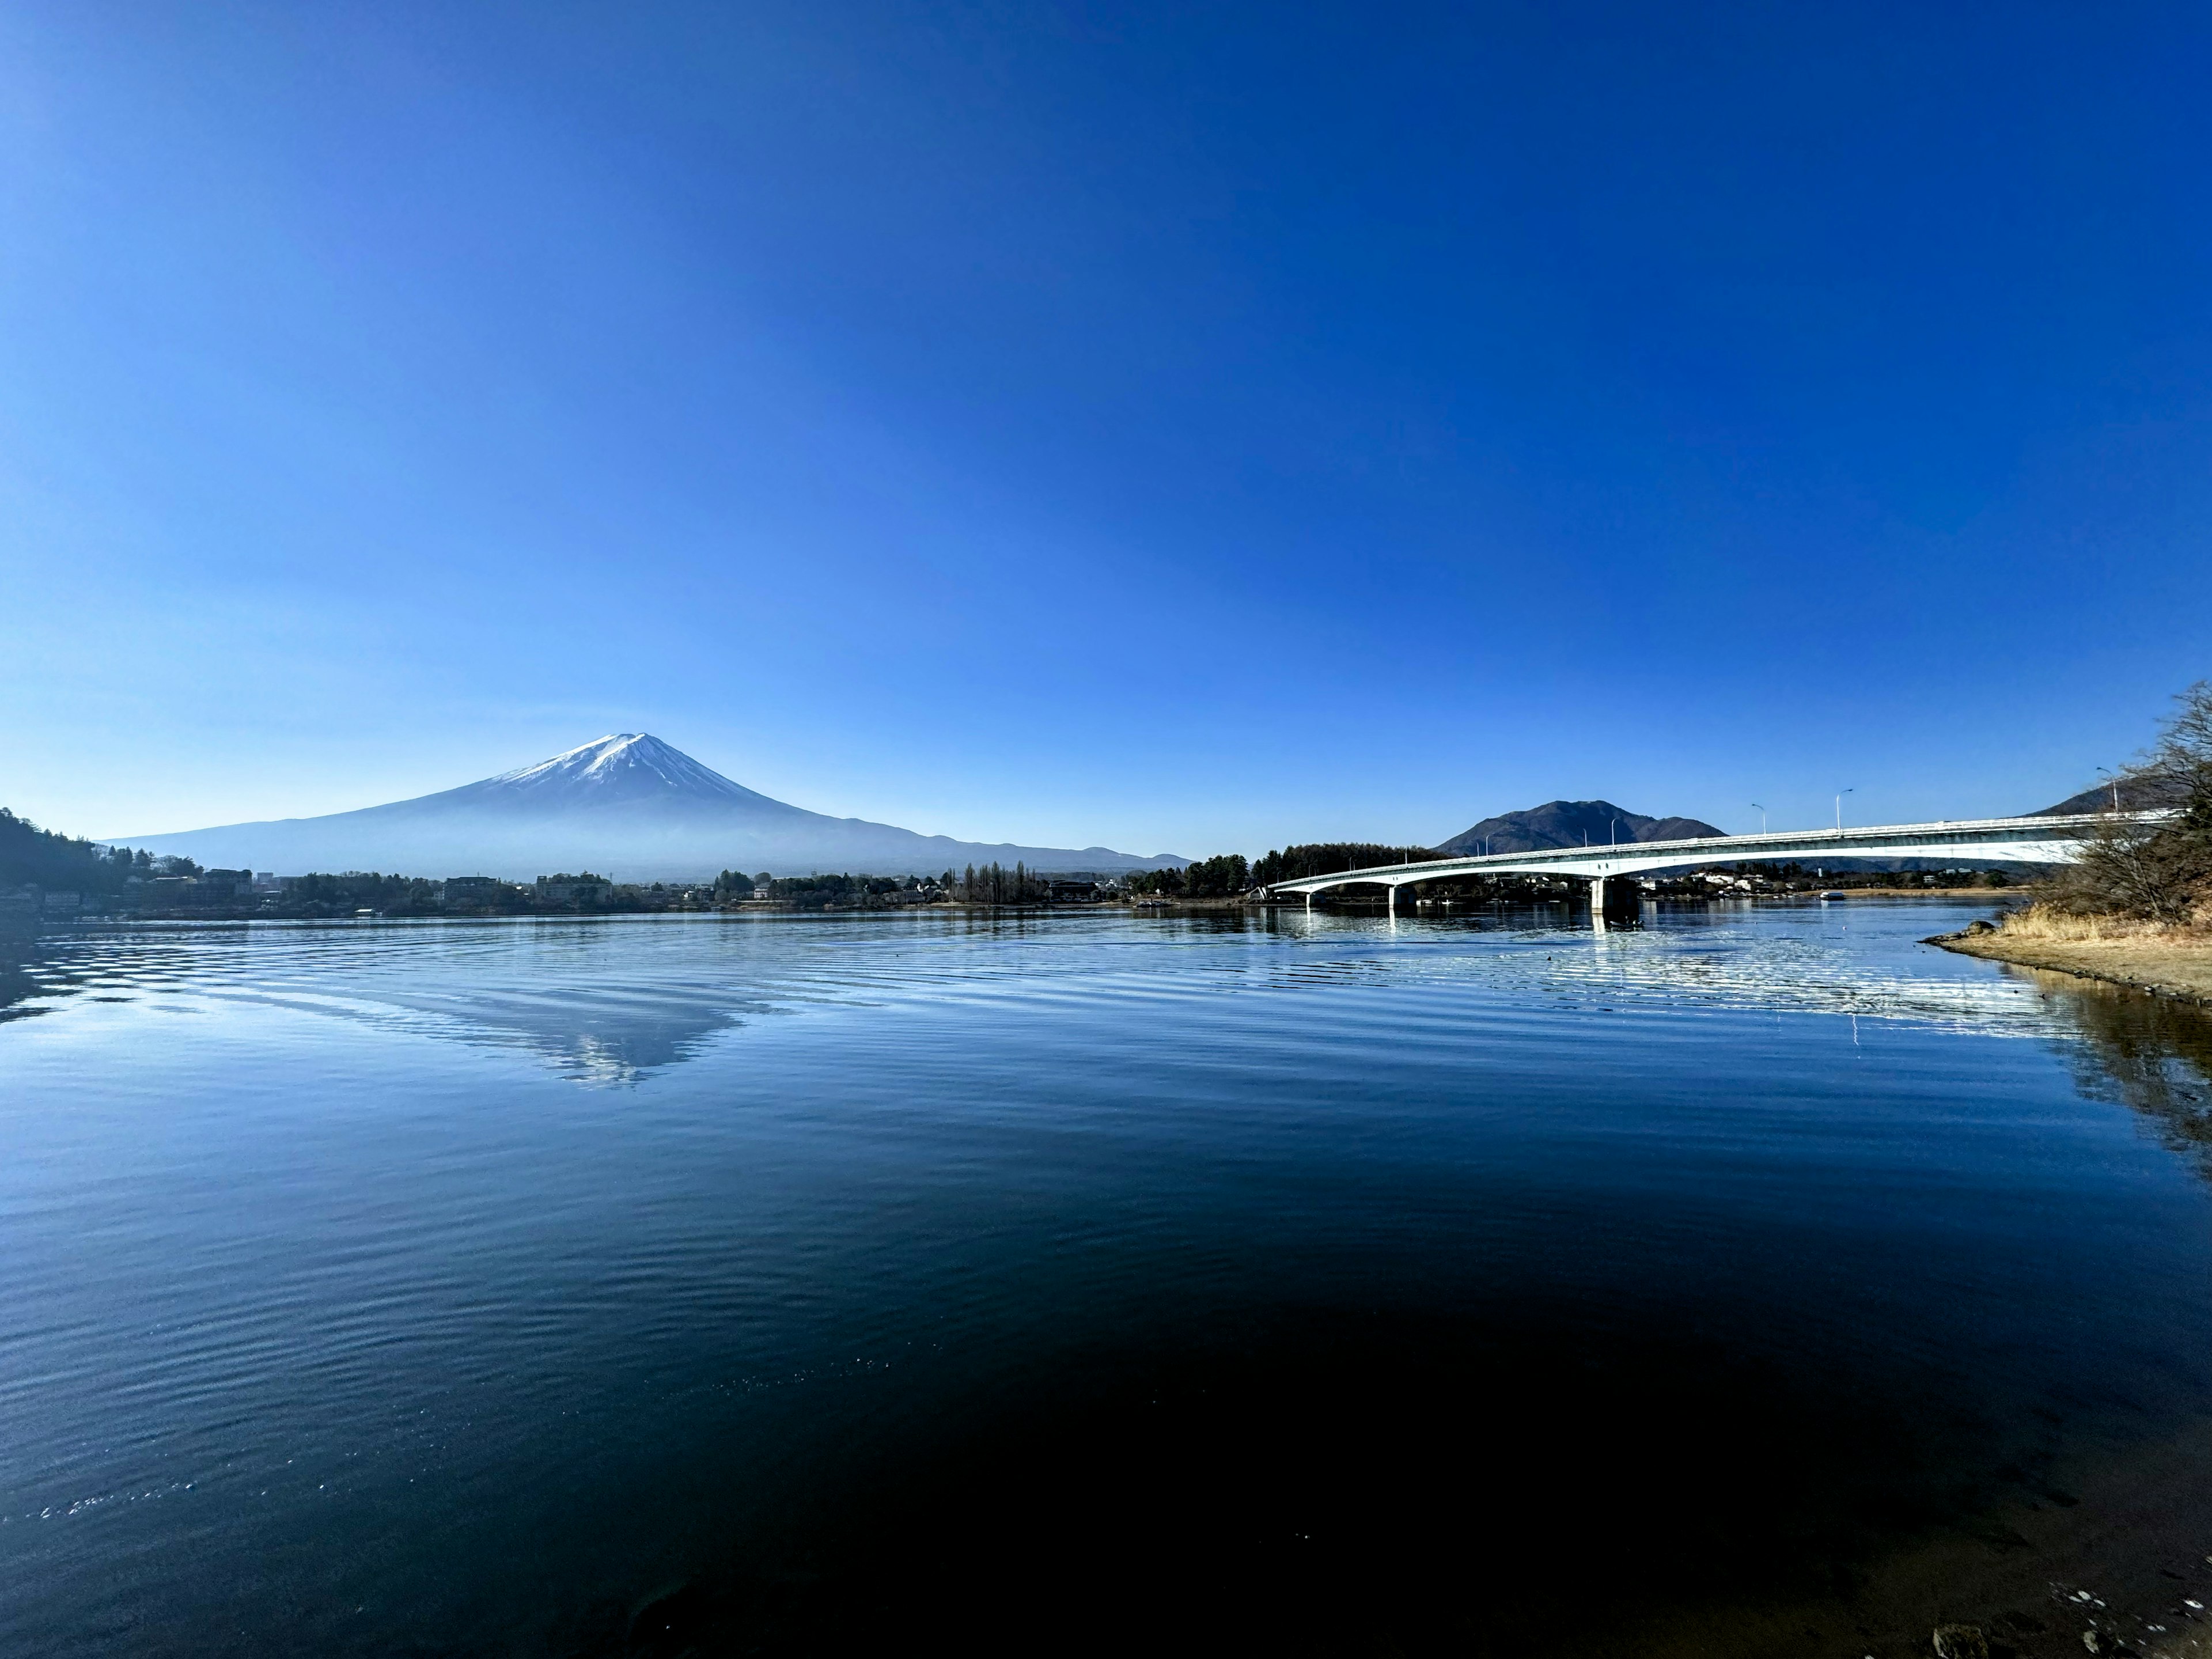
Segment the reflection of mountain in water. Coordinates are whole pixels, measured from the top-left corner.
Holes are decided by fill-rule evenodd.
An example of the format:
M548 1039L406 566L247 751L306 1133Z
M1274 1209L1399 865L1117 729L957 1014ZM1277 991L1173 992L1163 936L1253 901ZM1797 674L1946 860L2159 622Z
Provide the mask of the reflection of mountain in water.
M1722 911L1637 933L1560 936L1555 921L1533 911L1472 927L1388 932L1291 915L1172 923L1178 951L1121 965L1129 941L1156 937L1104 921L929 918L851 924L505 922L238 927L182 925L91 930L0 945L0 1023L45 1012L71 1001L183 999L215 1013L283 1008L528 1058L586 1086L628 1086L707 1052L714 1039L769 1012L810 1004L1036 998L1042 987L1073 979L1085 999L1211 996L1226 990L1422 984L1676 1021L1723 1010L1869 1018L1981 1036L2061 1042L2091 1096L2124 1102L2212 1164L2212 1014L2097 983L2024 968L1997 972L1928 954L1866 948L1839 930L1760 924ZM1270 935L1297 948L1255 951L1237 943L1243 935Z
M486 1048L522 1052L549 1063L564 1078L594 1085L625 1085L693 1056L714 1034L738 1026L771 1002L738 963L687 963L689 973L623 962L618 945L592 952L617 937L584 927L489 926L262 928L155 927L57 935L0 946L0 1022L46 1013L79 997L116 1002L175 995L206 999L212 1008L286 1008Z
M382 991L342 999L285 1000L306 1006L483 1048L522 1051L547 1061L568 1080L604 1086L635 1084L650 1073L692 1057L709 1036L743 1024L745 1013L759 1012L762 1003L707 991L634 984L623 986L580 985L537 992L508 988L441 994Z

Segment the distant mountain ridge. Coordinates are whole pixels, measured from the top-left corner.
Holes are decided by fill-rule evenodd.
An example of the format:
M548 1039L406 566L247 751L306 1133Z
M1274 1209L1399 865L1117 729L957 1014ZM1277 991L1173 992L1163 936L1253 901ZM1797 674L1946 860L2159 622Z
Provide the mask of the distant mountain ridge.
M726 868L797 875L821 871L917 875L994 861L1049 871L1109 872L1182 866L1190 860L1176 854L1134 855L1101 847L1075 849L965 842L855 818L836 818L776 800L738 784L648 733L611 734L529 766L424 797L322 817L233 824L180 832L103 838L160 854L181 854L208 866L273 871L283 874L368 869L431 877L483 873L520 880L556 871L588 869L629 881L700 878Z
M1654 842L1723 836L1725 832L1705 822L1685 817L1656 817L1638 814L1604 800L1577 801L1555 800L1540 806L1487 817L1437 847L1439 856L1465 856L1484 853L1522 853L1618 842Z
M2123 779L2117 787L2118 804L2130 811L2181 805L2185 791L2165 780L2154 777ZM2102 782L2057 804L2025 816L2046 817L2111 811L2115 803L2115 786Z

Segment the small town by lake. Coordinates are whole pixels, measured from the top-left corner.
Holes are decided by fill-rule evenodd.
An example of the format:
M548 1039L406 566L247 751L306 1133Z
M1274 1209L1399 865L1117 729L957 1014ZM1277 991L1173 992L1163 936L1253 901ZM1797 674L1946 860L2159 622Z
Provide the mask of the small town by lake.
M6 1159L0 1166L0 1647L42 1655L814 1652L960 1642L974 1650L1903 1655L1954 1618L2028 1656L2178 1639L2212 1580L2212 1238L2207 1029L2197 1011L1943 952L1919 941L1993 913L1992 900L1657 907L1640 929L1593 935L1554 908L1425 915L979 910L76 927L15 946L0 984Z

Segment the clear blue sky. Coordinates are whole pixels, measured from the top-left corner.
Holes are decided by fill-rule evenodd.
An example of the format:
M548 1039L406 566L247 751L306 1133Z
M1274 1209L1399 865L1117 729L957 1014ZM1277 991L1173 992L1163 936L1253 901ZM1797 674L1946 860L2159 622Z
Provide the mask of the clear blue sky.
M2212 14L2181 6L1615 7L142 4L28 1L0 16L0 804L95 835L337 810L461 783L615 730L649 730L750 786L806 806L963 836L1199 854L1336 836L1428 842L1502 808L1589 795L1737 827L1825 821L1838 787L1861 823L2031 809L2072 791L2145 740L2171 693L2212 668Z

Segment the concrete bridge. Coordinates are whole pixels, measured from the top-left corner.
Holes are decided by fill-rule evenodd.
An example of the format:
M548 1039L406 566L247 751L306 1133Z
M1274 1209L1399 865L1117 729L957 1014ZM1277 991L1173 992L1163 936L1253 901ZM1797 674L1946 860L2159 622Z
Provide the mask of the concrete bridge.
M1604 926L1608 881L1657 871L1749 861L1796 861L1875 858L1942 858L2046 865L2073 863L2095 826L2114 820L2154 823L2171 814L2157 811L1958 821L1633 842L1471 856L1363 869L1273 883L1265 891L1269 898L1304 892L1310 909L1314 893L1350 884L1382 884L1388 889L1393 915L1397 889L1404 884L1457 877L1542 873L1580 877L1591 882L1594 922Z

